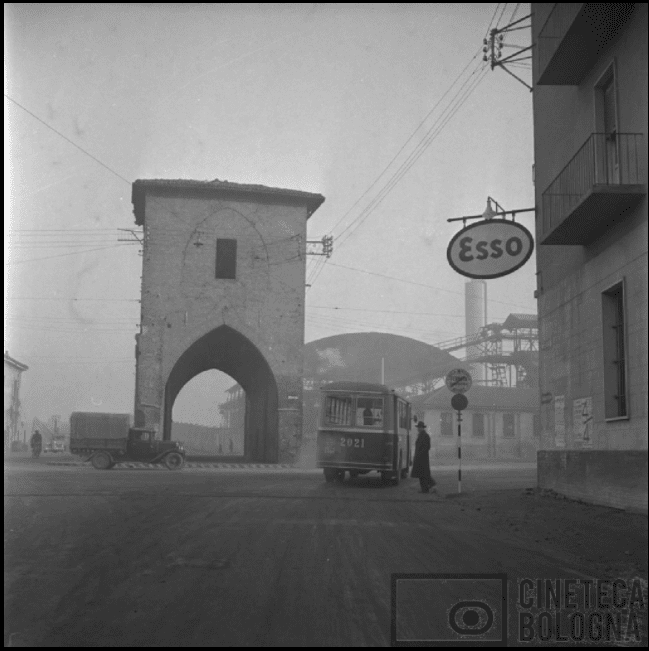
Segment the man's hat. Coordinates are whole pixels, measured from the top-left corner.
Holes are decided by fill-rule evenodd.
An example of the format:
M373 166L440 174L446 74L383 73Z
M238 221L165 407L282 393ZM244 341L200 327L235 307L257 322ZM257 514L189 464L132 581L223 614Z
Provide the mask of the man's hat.
M416 427L419 428L425 428L427 427L425 423L423 421L419 421Z

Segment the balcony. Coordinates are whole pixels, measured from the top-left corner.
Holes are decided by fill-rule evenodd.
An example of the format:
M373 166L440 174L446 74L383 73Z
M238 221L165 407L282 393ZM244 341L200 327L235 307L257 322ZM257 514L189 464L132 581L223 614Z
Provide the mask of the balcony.
M540 31L537 42L537 85L579 85L607 44L612 41L633 11L635 3L556 3Z
M542 221L540 244L549 245L585 245L591 243L615 223L624 219L626 212L635 206L646 193L642 161L644 147L642 134L615 134L593 133L544 192L541 199Z

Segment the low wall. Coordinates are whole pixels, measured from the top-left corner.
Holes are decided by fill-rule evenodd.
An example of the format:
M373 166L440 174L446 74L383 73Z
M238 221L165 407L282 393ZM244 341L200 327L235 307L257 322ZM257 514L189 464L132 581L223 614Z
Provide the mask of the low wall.
M578 499L586 502L628 510L647 513L648 505L648 450L546 450L537 452L538 486L542 489L550 489L574 499Z

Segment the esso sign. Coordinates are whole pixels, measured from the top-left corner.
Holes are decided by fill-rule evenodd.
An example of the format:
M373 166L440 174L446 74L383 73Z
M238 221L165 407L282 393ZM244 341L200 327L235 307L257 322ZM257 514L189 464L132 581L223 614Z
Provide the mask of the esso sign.
M448 246L447 257L452 268L459 273L470 278L481 279L491 279L508 275L523 266L532 255L534 248L533 237L527 229L518 223L501 219L494 219L480 221L464 228L454 236Z

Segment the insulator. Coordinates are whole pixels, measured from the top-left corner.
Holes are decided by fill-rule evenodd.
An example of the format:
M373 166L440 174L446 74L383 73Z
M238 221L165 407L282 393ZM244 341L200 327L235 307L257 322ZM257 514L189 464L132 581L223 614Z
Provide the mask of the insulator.
M488 42L486 38L484 38L483 41L483 45L487 45Z
M483 57L483 61L486 62L488 61L488 59L487 55L484 55Z

